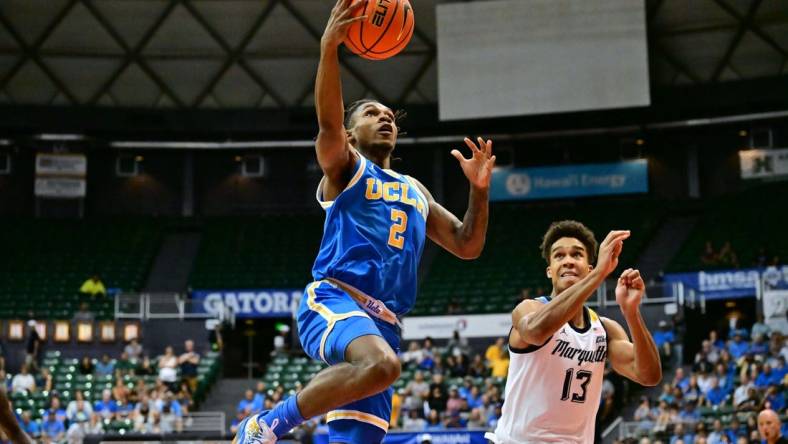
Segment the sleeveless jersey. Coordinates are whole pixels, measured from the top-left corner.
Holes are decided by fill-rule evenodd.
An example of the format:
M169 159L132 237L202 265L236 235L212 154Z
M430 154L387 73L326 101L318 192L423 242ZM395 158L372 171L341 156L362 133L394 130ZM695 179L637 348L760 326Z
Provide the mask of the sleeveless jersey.
M402 315L410 311L415 302L417 286L417 272L426 237L426 222L429 209L427 199L411 178L379 167L358 153L358 159L352 178L345 189L332 201L322 200L323 179L318 187L317 199L326 212L323 237L318 255L311 272L315 281L330 278L341 281L384 303L386 307L398 315Z
M510 348L510 363L505 390L505 400L495 433L496 441L502 444L532 444L552 442L585 444L594 442L595 418L600 402L607 350L607 335L601 320L595 312L584 306L584 329L580 330L566 322L543 346L530 346L524 349ZM549 298L537 298L544 303L549 303Z

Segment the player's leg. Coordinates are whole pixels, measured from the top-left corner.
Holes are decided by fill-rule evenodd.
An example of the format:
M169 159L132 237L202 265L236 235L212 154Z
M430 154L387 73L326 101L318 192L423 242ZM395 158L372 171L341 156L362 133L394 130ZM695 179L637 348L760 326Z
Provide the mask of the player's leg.
M328 422L329 436L329 443L333 444L342 443L351 443L378 444L382 442L386 435L391 417L393 389L390 387L385 390L369 397L342 406L329 412L326 416Z
M399 377L400 365L395 352L382 335L375 323L349 296L332 284L316 282L308 287L298 315L299 335L305 351L311 358L321 360L332 365L316 375L299 394L288 398L271 411L260 415L263 422L277 437L282 435L308 418L322 414L336 408L385 390Z

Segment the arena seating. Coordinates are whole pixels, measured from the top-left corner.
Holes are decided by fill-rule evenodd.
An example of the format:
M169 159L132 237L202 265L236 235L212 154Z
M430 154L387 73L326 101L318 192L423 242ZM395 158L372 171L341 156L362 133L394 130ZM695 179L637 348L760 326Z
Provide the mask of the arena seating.
M0 318L27 318L30 311L38 319L70 319L79 307L78 291L83 282L94 273L98 274L108 289L138 290L143 286L151 263L159 246L160 230L154 219L130 220L126 219L90 220L26 220L5 220L0 223L0 237L5 250L13 253L0 256ZM110 319L113 315L113 307L111 298L99 297L87 299L97 319Z
M711 265L702 263L701 259L706 241L711 241L715 249L719 250L725 241L729 241L737 254L740 267L746 268L752 266L761 247L765 247L770 254L769 261L780 252L788 251L788 238L784 236L774 236L788 226L788 208L776 203L780 196L788 196L788 186L784 182L755 186L749 190L734 196L728 196L709 201L704 204L703 213L697 224L677 255L670 264L669 271L688 271L715 268L730 268L729 265Z
M440 252L421 287L413 315L437 315L447 313L449 303L455 300L461 313L490 313L510 311L522 289L530 287L533 296L538 288L549 288L550 283L545 277L545 263L539 250L541 237L553 220L574 219L583 222L594 231L599 243L611 229L632 229L632 236L627 242L621 258L621 264L632 265L662 220L664 205L641 200L636 202L624 201L603 201L592 203L574 204L570 202L555 205L492 204L489 227L485 249L480 258L474 261L461 261L445 251Z
M204 230L200 249L191 274L191 287L198 289L251 288L302 288L309 282L311 266L318 250L322 233L323 215L319 213L303 214L274 215L251 219L232 218L209 220Z

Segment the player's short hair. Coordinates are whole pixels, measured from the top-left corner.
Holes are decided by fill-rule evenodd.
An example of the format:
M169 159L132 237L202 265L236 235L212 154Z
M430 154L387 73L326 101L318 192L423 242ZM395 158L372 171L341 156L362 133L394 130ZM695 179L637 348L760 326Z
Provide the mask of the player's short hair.
M372 103L381 103L377 100L371 99L361 99L351 103L346 109L344 125L346 129L351 129L354 124L354 115L357 110L367 104ZM394 116L395 124L399 128L400 123L408 114L402 109L394 111ZM400 132L400 135L405 134Z
M540 247L543 257L549 265L552 245L558 240L565 237L577 239L583 244L587 251L588 259L589 264L595 264L596 260L598 244L594 234L590 229L580 222L572 220L565 220L552 223L545 234Z

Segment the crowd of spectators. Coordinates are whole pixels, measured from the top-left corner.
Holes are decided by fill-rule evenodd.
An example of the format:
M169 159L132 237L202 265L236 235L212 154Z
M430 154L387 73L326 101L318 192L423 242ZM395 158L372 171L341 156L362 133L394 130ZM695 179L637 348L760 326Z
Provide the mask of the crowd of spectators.
M778 331L772 332L761 316L750 330L732 329L726 341L713 329L703 341L690 367L678 367L671 377L665 379L661 393L657 399L642 398L634 416L642 433L650 432L643 442L655 441L670 444L760 443L762 438L758 430L757 413L768 409L780 416L786 415L785 389L788 385L788 339Z
M487 347L483 354L474 351L466 339L456 333L444 346L438 348L430 338L419 341L411 341L400 355L403 372L393 394L390 429L411 432L427 432L465 428L491 430L495 428L500 417L504 398L504 387L509 365L509 356L506 339L499 338ZM237 416L232 424L231 432L235 433L238 425L247 415L272 408L285 397L290 395L282 386L268 387L262 381L246 391L243 398L237 405ZM325 418L314 418L295 431L297 436L326 430ZM603 389L602 410L609 413L613 407L613 397L616 390L609 379L605 378ZM298 383L293 391L297 393L303 387Z
M193 406L192 396L197 384L197 370L201 357L195 350L193 340L185 341L182 353L176 355L171 345L159 356L151 358L136 339L132 339L116 359L105 353L99 359L83 356L73 368L69 379L79 376L93 382L90 390L59 390L53 369L34 360L23 363L14 375L7 373L4 361L0 359L0 377L11 399L45 399L45 409L34 409L31 405L12 405L24 430L37 441L79 443L87 434L99 434L111 431L113 424L123 423L127 432L156 434L182 431L184 417Z

